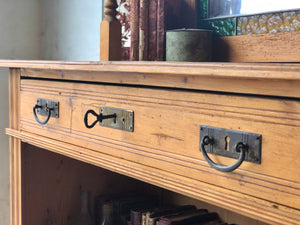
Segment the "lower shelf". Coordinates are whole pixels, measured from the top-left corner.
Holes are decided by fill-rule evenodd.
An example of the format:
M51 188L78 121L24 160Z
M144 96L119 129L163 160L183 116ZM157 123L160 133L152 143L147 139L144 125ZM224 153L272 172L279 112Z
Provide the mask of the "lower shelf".
M200 208L205 208L212 212L217 212L220 216L222 220L229 223L259 225L263 225L264 223L243 216L220 207L209 204L144 182L116 173L58 154L24 143L22 143L22 211L22 225L34 225L47 224L47 222L52 221L60 225L66 225L71 224L80 207L80 189L88 190L91 194L91 205L93 205L95 197L101 194L135 191L158 196L162 203L178 205L192 204Z

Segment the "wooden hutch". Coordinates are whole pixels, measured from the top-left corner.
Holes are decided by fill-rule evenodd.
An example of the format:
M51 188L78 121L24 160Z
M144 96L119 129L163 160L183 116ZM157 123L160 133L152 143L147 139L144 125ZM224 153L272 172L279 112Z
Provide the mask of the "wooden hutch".
M114 17L115 1L108 1L106 15L101 36L101 62L9 61L0 61L0 67L10 67L10 114L9 127L6 131L10 138L11 196L11 225L38 225L53 221L60 225L70 224L79 207L79 187L89 190L92 196L121 191L141 191L158 194L166 202L181 204L189 203L218 212L225 222L242 224L300 224L300 172L299 168L300 146L300 63L184 63L160 62L132 62L110 61L118 59L120 43L119 26ZM208 129L207 137L218 132L211 127L220 128L220 132L233 130L242 135L241 142L248 146L237 154L242 165L230 172L223 172L211 167L201 152L201 146L208 150L214 143L205 142L201 132ZM250 162L240 158L243 152L249 156L253 146L249 141L251 134L257 134L259 152L253 154L259 157ZM209 154L208 158L219 165L230 165L236 163L237 159ZM98 115L115 115L113 123L102 122L91 124L94 118L91 109ZM294 46L293 61L299 61L299 46ZM41 104L48 108L49 119L40 114L43 109ZM233 149L236 144L232 137L228 146ZM299 38L299 34L288 34L292 39ZM42 103L43 99L55 101ZM289 56L282 52L282 57ZM215 136L215 143L219 141Z

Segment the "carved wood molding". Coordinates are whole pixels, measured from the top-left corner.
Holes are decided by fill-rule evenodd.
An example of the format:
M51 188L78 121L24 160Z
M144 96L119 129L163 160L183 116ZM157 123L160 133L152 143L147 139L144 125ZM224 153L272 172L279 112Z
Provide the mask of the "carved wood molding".
M103 20L101 24L100 39L100 60L103 61L107 61L120 60L121 58L121 26L120 22L116 19L117 12L116 10L118 6L117 1L115 0L107 0L104 6L105 6L106 9L104 13L105 14L105 18Z
M117 16L117 12L116 10L118 6L118 5L116 0L107 0L104 6L106 10L105 9L104 13L106 17L111 17L115 18L116 14Z

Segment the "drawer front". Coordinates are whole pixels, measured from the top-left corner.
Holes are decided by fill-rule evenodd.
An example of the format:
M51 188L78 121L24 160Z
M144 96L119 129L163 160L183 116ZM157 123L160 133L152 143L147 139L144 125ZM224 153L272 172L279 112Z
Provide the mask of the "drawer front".
M298 209L300 208L300 181L299 163L295 160L300 157L299 141L300 137L300 102L296 100L289 100L194 92L189 91L126 87L105 85L31 80L22 80L21 87L21 130L75 144L97 152L134 162L141 165L157 169L185 177L221 188L243 194L245 198L252 196L274 202L276 204L283 205ZM245 162L235 171L228 173L218 171L210 167L203 157L199 149L200 125L210 126L246 132L262 134L261 164ZM93 110L98 113L101 106L130 110L134 111L134 131L130 132L101 126L97 124L91 129L85 128L84 119L86 111ZM36 122L31 109L36 103L37 97L59 101L59 118L51 118L46 125L41 125ZM228 165L234 163L236 159L210 155L211 159L219 164Z

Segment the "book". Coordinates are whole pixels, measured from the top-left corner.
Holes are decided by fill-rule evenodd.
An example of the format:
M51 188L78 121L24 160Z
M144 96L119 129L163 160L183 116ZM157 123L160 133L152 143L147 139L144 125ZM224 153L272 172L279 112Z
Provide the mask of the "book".
M148 220L148 225L156 225L156 224L161 217L171 215L176 215L182 213L186 211L194 210L197 208L193 205L182 205L184 206L170 207L166 207L158 209L155 210L149 213Z
M147 201L145 201L135 205L135 208L132 208L130 214L130 219L132 223L132 225L143 225L147 223L146 218L147 213L157 207L158 203L157 201L151 201L150 199Z
M95 210L96 224L100 224L101 220L104 216L104 214L109 214L103 209L110 209L109 212L112 218L113 224L118 224L120 225L128 223L130 216L131 209L136 208L142 208L145 204L150 205L155 205L159 203L156 197L141 194L133 193L121 193L119 194L114 194L102 195L98 196L95 200Z
M157 37L156 56L156 60L158 61L162 61L164 60L165 44L165 0L158 0L157 5Z
M130 60L136 61L139 60L139 17L140 13L139 12L140 7L139 5L140 1L138 0L131 0L130 8L130 22L131 36L130 55Z
M198 222L190 224L188 225L229 225L226 223L221 222L219 219L217 219L212 221L206 222Z
M207 210L203 209L195 209L197 210L193 210L185 211L181 213L161 217L157 223L157 225L182 225L189 224L197 222L209 222L213 216L214 219L217 214L215 213L208 213Z
M132 225L142 225L143 223L143 214L147 212L147 209L133 209L132 211L131 209L131 214L130 218L131 216Z
M157 38L157 6L158 0L149 0L149 7L148 16L149 20L148 21L148 60L151 61L155 61L156 59Z
M148 16L149 4L149 0L140 0L140 7L139 26L139 59L140 61L144 61L148 59Z

